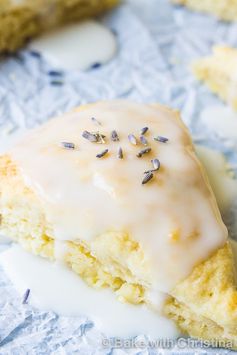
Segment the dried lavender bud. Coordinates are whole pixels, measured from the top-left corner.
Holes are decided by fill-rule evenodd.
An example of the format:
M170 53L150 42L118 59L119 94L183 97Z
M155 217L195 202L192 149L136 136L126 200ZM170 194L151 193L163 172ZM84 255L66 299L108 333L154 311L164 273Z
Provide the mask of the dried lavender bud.
M63 76L63 72L61 71L54 70L50 70L49 72L48 70L48 75L54 77L56 77Z
M95 134L97 138L97 143L101 144L105 144L105 139L103 139L107 137L106 136L102 134L98 133L95 133Z
M87 131L84 131L82 134L83 138L84 138L90 141L91 142L97 142L98 139L96 135Z
M95 156L98 158L102 158L103 157L108 153L108 149L106 149L100 153Z
M148 143L148 142L146 138L142 135L140 137L140 141L145 147Z
M145 176L142 181L142 184L145 184L149 182L153 177L153 173L150 171L146 173Z
M165 143L168 142L168 138L160 136L156 136L158 137L154 137L154 141L155 140L159 142Z
M141 129L140 134L143 135L147 132L149 128L147 127L145 127Z
M138 144L137 143L136 137L132 134L129 134L128 137L130 143L134 145Z
M111 133L111 140L115 142L115 141L119 141L119 137L116 131L114 129Z
M96 69L100 67L101 67L102 64L98 62L93 64L92 64L90 68L92 69Z
M139 158L143 156L145 154L149 153L151 150L151 148L146 148L142 150L137 154L137 158L138 156Z
M94 123L97 125L100 125L101 127L101 123L96 119L97 118L91 117L91 119L93 122Z
M60 86L64 84L62 80L52 80L50 83L51 85L56 86Z
M29 52L31 56L38 58L41 58L41 54L39 52L32 50Z
M117 156L119 159L123 159L123 152L121 146L118 150L118 152Z
M157 159L152 159L151 162L153 166L154 170L152 171L158 171L160 167L160 163L159 159L155 158Z
M75 144L70 142L62 142L60 143L61 147L62 147L66 149L72 150L75 149Z
M23 301L22 302L23 304L27 304L28 299L30 294L30 289L27 289L23 297Z
M146 174L150 172L154 172L159 170L160 168L160 163L159 159L155 158L157 159L152 159L151 162L153 166L153 169L150 169L144 172L144 174Z
M95 142L97 143L104 144L105 142L104 137L105 139L105 135L101 134L98 132L92 132L84 131L82 134L83 137L91 142Z

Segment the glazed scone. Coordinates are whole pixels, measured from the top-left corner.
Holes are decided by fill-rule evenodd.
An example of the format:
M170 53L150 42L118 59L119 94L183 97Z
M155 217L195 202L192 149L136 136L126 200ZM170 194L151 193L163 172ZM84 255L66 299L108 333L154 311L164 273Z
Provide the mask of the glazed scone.
M16 1L14 0L0 0L0 52L10 52L14 51L23 45L27 40L44 31L61 24L98 15L111 8L118 3L118 0L72 0L33 0L35 1L27 0Z
M215 199L204 171L196 157L191 139L177 112L157 104L147 105L121 101L109 101L83 106L49 122L29 133L8 154L0 157L0 192L1 233L11 237L31 253L54 260L60 259L93 287L109 287L115 291L120 301L137 304L145 303L157 311L161 311L177 322L181 329L191 335L205 339L216 338L220 341L231 341L233 346L237 346L237 296L233 271L233 258L227 240L227 231L222 221Z
M234 76L237 71L237 49L229 47L221 46L215 46L213 49L213 54L207 57L201 58L196 61L192 64L192 69L194 74L197 79L203 81L207 85L209 89L220 97L224 101L230 105L237 111L237 78Z
M227 21L236 21L237 19L237 0L171 0L173 3L187 6L188 7L193 10L210 14L215 16L220 19Z
M231 246L228 242L224 248L220 249L208 260L196 267L192 273L188 278L177 285L171 292L172 296L167 302L165 306L165 312L167 316L175 320L182 330L195 338L206 339L213 342L213 346L217 346L217 340L220 347L228 347L237 348L237 329L236 325L237 319L237 296L235 268Z

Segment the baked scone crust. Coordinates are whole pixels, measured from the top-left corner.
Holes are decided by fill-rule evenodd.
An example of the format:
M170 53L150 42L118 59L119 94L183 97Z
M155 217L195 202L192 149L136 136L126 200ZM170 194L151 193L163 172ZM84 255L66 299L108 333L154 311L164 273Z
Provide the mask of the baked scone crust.
M170 0L174 3L177 4L184 5L193 10L206 13L211 14L223 20L228 21L236 21L237 19L237 1L235 0Z
M219 341L221 347L231 342L233 347L237 347L237 296L233 257L229 242L224 247L220 249L211 257L196 267L190 276L178 284L172 291L164 307L164 312L167 316L175 321L182 331L196 338ZM92 244L68 242L68 250L64 260L70 268L78 274L90 285L94 287L109 287L113 289L121 300L136 304L141 303L149 303L146 292L149 285L148 270L143 252L136 241L131 240L128 236L117 233L110 233L100 236ZM40 202L34 192L25 185L18 169L9 156L5 155L0 158L0 171L1 191L1 203L2 219L1 231L9 235L27 250L37 255L54 260L55 241L52 236L50 227L47 223Z
M172 293L172 297L165 306L165 312L168 316L175 320L182 330L194 337L202 339L217 340L222 347L229 342L233 347L237 348L237 295L235 270L232 251L229 242L224 247L219 250L209 259L195 268L190 276L182 282L176 286Z
M87 282L90 286L99 287L110 287L115 290L121 299L135 304L144 302L144 293L148 272L144 260L144 254L136 241L131 241L126 234L122 234L112 232L101 235L89 245L83 241L67 242L67 252L64 257L64 262ZM33 191L26 186L18 169L9 156L5 155L0 157L0 176L1 186L5 186L1 190L0 202L1 216L1 232L16 241L28 251L36 255L47 258L51 260L55 260L55 243L52 230L45 217L40 201ZM136 274L131 272L131 264L136 272ZM108 265L112 266L108 271Z
M27 0L19 2L13 2L10 0L0 0L0 52L13 52L22 46L29 39L44 31L59 25L70 22L96 16L111 8L117 4L120 0L90 0L86 1L82 0L33 0L35 1Z
M235 75L237 71L237 49L229 47L223 46L214 46L212 55L196 60L192 65L192 69L194 74L197 79L203 81L207 85L210 90L216 94L225 102L232 106L237 111L237 81Z

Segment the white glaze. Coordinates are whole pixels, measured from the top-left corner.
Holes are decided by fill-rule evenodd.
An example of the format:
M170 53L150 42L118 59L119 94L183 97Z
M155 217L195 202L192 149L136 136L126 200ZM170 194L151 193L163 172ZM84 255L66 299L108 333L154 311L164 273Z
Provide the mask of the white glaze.
M103 64L109 61L116 53L117 46L115 37L110 30L98 22L93 20L89 20L78 24L72 24L62 27L33 40L29 45L31 49L39 52L56 66L63 69L79 69L84 70L96 63L100 63Z
M64 262L65 254L66 254L68 249L67 246L67 242L60 240L56 240L55 238L54 245L54 257L56 260L60 262Z
M225 212L235 199L237 194L237 179L235 178L230 166L226 160L224 154L214 149L209 148L201 145L196 144L195 149L199 159L204 167L208 176L211 186L217 200L218 205L221 212ZM0 145L0 153L2 154L6 152L16 144L20 140L26 135L27 131L26 129L22 129L7 135L1 136ZM1 241L2 240L6 240L6 237L2 237Z
M90 240L100 234L111 230L128 232L136 240L140 242L149 260L152 274L151 289L167 292L181 279L187 276L198 262L208 257L209 253L223 244L227 235L227 231L222 221L212 193L193 152L189 134L174 112L158 105L149 105L135 104L122 101L114 101L85 107L81 110L72 112L60 118L51 121L31 133L10 152L19 165L26 183L38 194L52 228L52 234L55 239L66 240L84 239ZM92 131L99 130L90 117L94 117L103 124L99 128L108 138L112 129L116 129L120 137L120 142L112 142L108 139L105 145L92 143L81 137L84 130ZM143 126L150 126L147 135L153 153L139 159L135 155L143 146L134 147L129 143L127 137L129 133L138 134ZM159 157L162 168L147 185L141 185L144 171L151 167L150 158ZM72 151L62 149L58 144L63 141L75 142L77 150ZM168 137L170 142L164 144L156 142L151 138L157 134ZM109 155L101 159L96 158L96 154L109 147ZM118 160L116 156L119 145L124 149L124 160ZM171 237L174 231L180 231L180 240L175 242ZM192 238L193 233L196 237Z
M72 316L80 316L84 315L93 320L100 330L108 336L130 337L145 333L153 338L176 338L179 334L174 324L169 320L163 317L143 306L136 306L128 304L124 304L117 301L114 294L108 290L96 290L87 286L79 277L62 265L57 263L53 263L25 252L20 246L15 245L0 255L0 261L6 273L20 294L23 294L28 287L31 290L29 300L31 304L41 309L53 311L61 315Z
M214 132L220 137L224 139L229 139L237 141L237 113L230 107L223 105L212 106L208 107L202 111L200 118L207 127Z
M196 145L196 151L199 158L205 168L212 188L214 193L217 200L218 205L222 213L225 213L232 204L237 198L237 180L234 176L223 154L217 151L200 145Z
M0 154L4 154L5 153L20 140L21 140L28 131L25 129L19 129L13 132L12 133L7 130L6 132L2 131L0 137Z

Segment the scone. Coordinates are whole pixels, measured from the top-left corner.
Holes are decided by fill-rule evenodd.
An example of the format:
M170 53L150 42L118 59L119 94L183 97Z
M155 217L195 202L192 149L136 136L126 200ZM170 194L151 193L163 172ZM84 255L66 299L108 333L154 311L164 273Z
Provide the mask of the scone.
M217 338L220 342L231 341L233 346L237 347L237 296L232 253L227 240L227 230L223 223L213 194L205 173L196 156L190 136L177 112L157 104L146 105L124 101L108 101L84 106L50 121L29 133L7 154L0 158L0 192L1 234L8 235L30 252L52 260L59 259L78 274L89 285L97 288L106 287L113 289L121 301L136 304L145 303L156 311L160 311L176 321L183 331L198 338L206 339Z
M236 21L237 19L237 0L171 0L173 3L178 4L184 5L188 7L193 10L202 12L214 15L216 17L226 21Z
M0 0L0 52L10 52L14 51L20 47L29 39L41 32L61 24L98 15L111 8L118 3L119 0L46 0L24 0L20 1L8 0Z
M201 58L193 63L192 67L194 75L196 76L196 78L202 81L209 87L211 91L218 95L221 99L230 105L237 111L237 77L234 75L237 71L237 49L229 47L219 46L215 46L213 49L213 54L207 57Z

